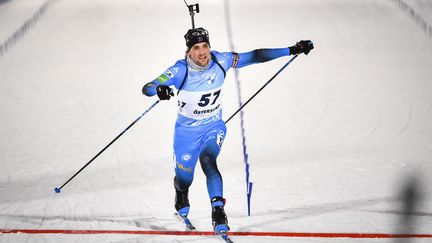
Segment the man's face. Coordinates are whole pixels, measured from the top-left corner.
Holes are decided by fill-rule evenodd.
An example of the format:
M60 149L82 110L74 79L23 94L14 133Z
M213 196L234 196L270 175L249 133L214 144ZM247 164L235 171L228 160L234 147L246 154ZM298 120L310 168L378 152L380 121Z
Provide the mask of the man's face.
M210 57L210 47L208 43L206 42L200 42L191 47L191 48L189 51L189 55L194 62L198 65L203 67L207 65L209 63Z

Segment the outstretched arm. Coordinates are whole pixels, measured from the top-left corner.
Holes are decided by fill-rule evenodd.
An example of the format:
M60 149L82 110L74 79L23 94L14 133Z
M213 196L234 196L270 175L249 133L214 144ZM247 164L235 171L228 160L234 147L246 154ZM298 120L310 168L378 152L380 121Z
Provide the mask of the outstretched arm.
M157 78L143 86L142 93L147 96L154 96L157 92L157 88L160 84L161 85L169 86L174 84L174 80L173 78L169 78L169 74L167 74L167 71L163 73Z
M179 80L182 81L184 77L185 73L185 65L178 62L175 65L169 68L157 78L143 86L142 93L147 96L154 96L156 93L162 99L160 95L165 94L169 96L172 91L169 86L173 85L178 88L179 84ZM168 100L170 98L165 96Z
M237 68L241 68L248 65L265 62L284 56L286 56L290 55L290 51L288 47L286 48L262 49L257 49L249 52L241 53L238 54L238 63L236 66Z
M233 66L239 68L249 65L259 63L266 62L280 57L297 54L304 53L307 55L314 47L312 42L308 40L303 40L290 47L284 48L275 48L257 49L249 52L234 54L233 59Z

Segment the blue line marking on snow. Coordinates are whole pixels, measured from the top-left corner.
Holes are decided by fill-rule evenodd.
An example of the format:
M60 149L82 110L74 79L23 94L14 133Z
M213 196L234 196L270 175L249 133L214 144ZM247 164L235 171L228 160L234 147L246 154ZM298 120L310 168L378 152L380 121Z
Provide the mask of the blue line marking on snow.
M243 110L240 110L240 121L242 140L243 150L243 154L245 166L246 191L248 212L248 216L250 216L250 205L252 190L252 182L249 181L250 175L250 166L248 160L248 156L246 142L246 138L244 124L244 115ZM228 0L224 0L225 12L225 17L227 30L228 34L229 44L231 51L235 50L233 42L231 24L230 15L229 4ZM243 105L241 93L241 87L238 72L235 68L234 71L234 75L236 83L239 107Z

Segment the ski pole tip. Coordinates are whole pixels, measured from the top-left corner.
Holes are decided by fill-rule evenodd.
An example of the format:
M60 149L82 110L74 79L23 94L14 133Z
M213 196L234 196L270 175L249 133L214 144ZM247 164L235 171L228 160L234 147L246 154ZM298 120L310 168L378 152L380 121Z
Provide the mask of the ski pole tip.
M54 189L55 193L60 193L61 192L60 188L55 187L57 188Z

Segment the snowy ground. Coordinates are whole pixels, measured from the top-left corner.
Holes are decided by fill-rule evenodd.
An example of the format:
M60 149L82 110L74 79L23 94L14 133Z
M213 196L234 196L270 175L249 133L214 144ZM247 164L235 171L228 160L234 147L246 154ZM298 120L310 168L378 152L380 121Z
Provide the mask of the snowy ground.
M245 108L246 140L253 183L252 216L247 216L244 170L239 116L228 123L228 134L219 162L225 185L226 209L233 231L349 233L401 233L432 234L432 38L409 12L401 8L399 0L282 0L264 1L239 0L229 2L234 45L239 52L265 47L284 47L303 39L312 39L316 47L309 56L301 55ZM190 19L183 1L95 0L10 0L0 2L0 43L3 47L0 59L0 229L135 230L183 230L183 226L173 217L172 158L172 135L177 102L161 102L56 196L53 189L63 183L156 100L141 95L142 85L156 77L185 53L183 35L190 26ZM202 236L40 234L0 234L1 242L220 242L216 237ZM213 50L229 51L224 1L201 0L196 22L209 30ZM203 173L198 169L190 192L191 218L199 230L211 231L210 211ZM250 96L290 58L284 58L239 70L243 99ZM432 238L420 239L376 239L264 237L233 236L235 242L429 242ZM224 99L225 119L238 108L233 72L227 75ZM432 2L428 0L405 0L428 25L432 25ZM416 189L414 208L406 217L403 198L405 188ZM19 38L9 38L21 27ZM32 22L21 28L29 18Z

